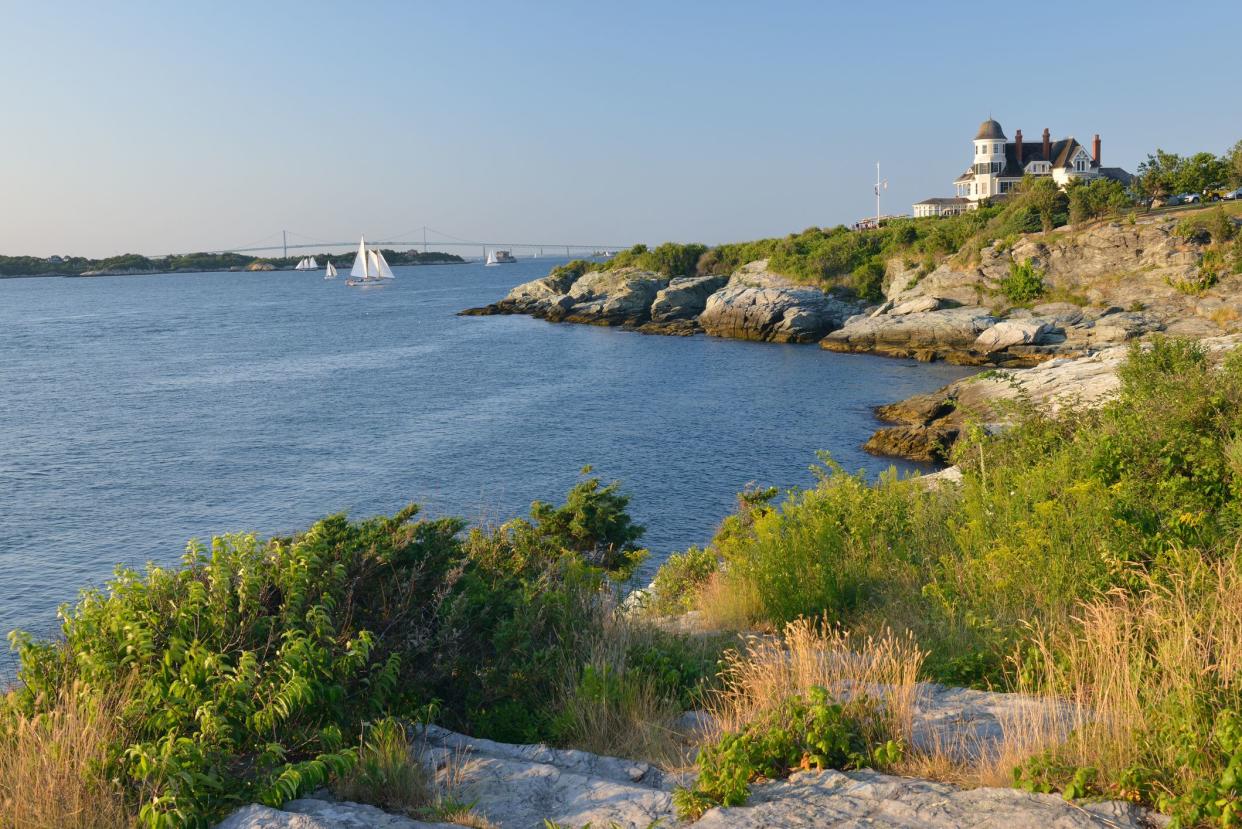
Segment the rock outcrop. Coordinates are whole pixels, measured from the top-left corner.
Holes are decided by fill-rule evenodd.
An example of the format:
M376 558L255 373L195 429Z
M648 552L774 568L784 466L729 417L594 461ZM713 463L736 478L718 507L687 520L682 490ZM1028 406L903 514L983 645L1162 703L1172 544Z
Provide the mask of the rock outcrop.
M912 311L896 314L892 312L874 317L859 316L849 319L843 327L830 333L820 341L821 347L832 351L877 353L888 356L911 357L925 361L944 359L967 365L981 365L986 359L972 353L972 347L981 334L997 322L987 309L977 306L966 306L942 310Z
M715 336L782 342L820 342L824 349L1009 368L1029 367L1056 357L1080 356L1158 331L1201 339L1242 329L1242 275L1225 275L1213 288L1198 294L1183 289L1197 277L1204 249L1202 240L1182 238L1176 231L1177 219L1150 218L1131 222L1105 222L1008 239L984 249L969 265L956 256L929 271L898 256L889 261L883 283L887 301L863 315L863 303L850 301L769 271L766 260L749 263L727 278L718 275L670 278L634 268L556 274L515 287L501 302L462 314L523 313L551 320L625 326L649 333L692 334L702 331ZM1016 306L1004 296L1003 283L1015 263L1029 262L1040 270L1048 294L1062 299L1031 308Z
M878 430L866 444L867 449L877 454L924 460L943 461L947 456L947 451L967 423L973 421L993 430L1001 428L1007 415L1006 409L1020 398L1052 414L1067 404L1093 407L1104 402L1121 385L1117 373L1128 352L1128 345L1112 345L1082 357L1059 357L1027 369L984 372L952 383L935 392L915 396L896 403L877 407L876 414L882 420L901 425ZM1202 343L1209 353L1218 356L1242 345L1242 334L1203 339Z
M958 829L965 827L996 829L1146 829L1164 823L1133 804L1114 802L1074 805L1055 795L1032 794L1013 789L987 788L960 790L949 785L864 771L828 771L820 773L798 772L786 780L757 787L751 802L747 807L709 810L695 826L704 829L794 829L831 826L853 829Z
M768 271L766 259L746 265L733 274L724 288L709 297L699 322L705 332L713 336L763 341L804 343L817 341L830 331L840 326L846 317L860 309L831 297L820 290L801 285L783 276Z
M462 315L527 314L552 321L624 326L648 333L691 334L704 331L714 336L778 342L815 342L864 306L845 301L767 270L766 259L745 265L730 276L710 275L669 279L654 273L631 267L587 272L555 274L514 287L504 299L492 305L462 311Z
M683 825L675 819L671 795L675 783L689 783L689 776L678 780L644 763L536 745L511 745L473 738L432 726L423 731L422 760L455 801L472 803L475 814L501 829L544 829L546 820L564 827L611 826L640 829L656 824L670 827ZM903 829L972 826L1014 829L1138 829L1160 825L1164 819L1127 803L1070 804L1057 795L1036 795L1012 789L984 788L965 790L925 780L897 777L866 770L846 772L800 772L783 781L755 784L747 806L708 810L696 827L783 827L868 826L877 829ZM996 749L1014 723L1031 721L1032 715L1065 730L1073 720L1034 697L919 684L915 697L913 746L917 750L935 747L964 762ZM334 802L326 795L292 801L277 809L254 805L239 810L221 824L219 829L443 829L447 824L422 822L357 803ZM715 728L708 715L696 714L689 732L710 732Z
M638 326L650 320L652 303L657 295L668 283L667 279L649 271L633 268L621 268L614 270L589 272L576 279L565 294L551 298L543 314L548 320L594 324Z

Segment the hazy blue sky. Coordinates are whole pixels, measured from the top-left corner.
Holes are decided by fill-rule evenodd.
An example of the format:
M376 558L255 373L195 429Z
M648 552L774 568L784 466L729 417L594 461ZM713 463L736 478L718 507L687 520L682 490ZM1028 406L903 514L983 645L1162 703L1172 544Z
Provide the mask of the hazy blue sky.
M891 182L884 210L907 213L913 200L952 193L950 182L970 161L970 139L989 111L1012 134L1102 135L1105 164L1133 168L1150 149L1220 152L1242 136L1242 2L987 2L650 2L603 3L17 2L0 0L2 107L0 111L0 252L41 254L187 251L245 244L285 229L316 239L389 235L426 224L463 237L596 243L734 240L850 221L873 210L871 188L876 160Z

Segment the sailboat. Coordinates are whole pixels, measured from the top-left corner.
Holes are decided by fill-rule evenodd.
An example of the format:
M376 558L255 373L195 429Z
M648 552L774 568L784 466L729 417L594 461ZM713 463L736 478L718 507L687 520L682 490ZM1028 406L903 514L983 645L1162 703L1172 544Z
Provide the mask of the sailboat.
M296 264L294 269L299 271L306 270L316 270L320 267L314 257L305 257Z
M365 241L365 237L361 237L358 252L350 272L350 278L345 282L348 287L378 284L395 277L388 264L379 250L375 248L367 249Z
M324 279L327 280L335 279L337 276L337 270L332 262L328 261L326 265Z

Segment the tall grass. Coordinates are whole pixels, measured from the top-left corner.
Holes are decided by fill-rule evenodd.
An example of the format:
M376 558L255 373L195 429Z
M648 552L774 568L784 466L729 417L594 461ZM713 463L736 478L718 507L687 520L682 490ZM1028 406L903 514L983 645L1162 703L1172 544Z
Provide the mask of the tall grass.
M119 711L124 695L116 692L101 696L84 694L79 686L64 689L53 703L34 715L12 710L10 716L0 718L0 810L0 826L4 829L115 829L133 824L138 814L127 804L113 764L112 745L124 736Z
M911 635L898 635L888 631L879 636L855 636L823 619L802 618L786 624L780 636L752 636L744 650L727 652L721 674L721 688L708 696L708 705L718 729L723 732L738 731L791 697L804 695L813 687L823 688L831 699L846 700L862 695L878 700L886 738L911 743L920 669L926 655Z
M1058 632L1040 633L1035 639L1035 660L1026 686L1048 699L1061 702L1069 713L1071 730L1035 772L1092 769L1100 793L1164 803L1176 810L1201 782L1221 777L1230 760L1229 752L1213 746L1212 734L1223 714L1242 711L1242 570L1237 559L1212 562L1188 557L1179 572L1147 578L1141 591L1115 591L1083 604L1076 626Z

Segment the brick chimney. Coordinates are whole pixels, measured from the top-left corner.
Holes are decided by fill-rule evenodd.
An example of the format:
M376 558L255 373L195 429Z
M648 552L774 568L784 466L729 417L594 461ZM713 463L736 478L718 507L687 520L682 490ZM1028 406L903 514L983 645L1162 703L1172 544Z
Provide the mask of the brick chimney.
M1099 134L1095 134L1093 141L1093 161L1097 167L1101 162L1101 140Z
M1015 146L1016 162L1020 170L1023 165L1023 141L1022 132L1020 129L1015 132Z
M1051 163L1051 148L1050 133L1048 128L1044 128L1042 137L1043 143L1043 152L1044 160Z

